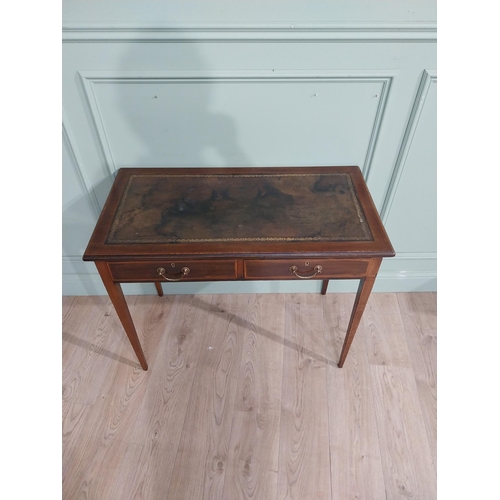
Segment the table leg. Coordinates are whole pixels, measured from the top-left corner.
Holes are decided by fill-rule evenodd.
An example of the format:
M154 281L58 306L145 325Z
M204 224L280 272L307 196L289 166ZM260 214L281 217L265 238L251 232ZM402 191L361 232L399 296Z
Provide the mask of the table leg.
M328 287L329 281L330 280L324 280L322 285L321 294L324 295L325 295Z
M148 370L148 365L144 354L132 319L120 284L113 281L111 274L106 263L101 261L96 261L95 263L104 285L113 304L119 318L143 370Z
M375 259L370 262L369 267L370 275L360 280L360 282L354 304L346 334L338 365L339 368L342 368L355 335L375 281L381 259Z
M161 283L157 282L155 282L155 286L158 294L158 296L162 297L163 295L163 291Z

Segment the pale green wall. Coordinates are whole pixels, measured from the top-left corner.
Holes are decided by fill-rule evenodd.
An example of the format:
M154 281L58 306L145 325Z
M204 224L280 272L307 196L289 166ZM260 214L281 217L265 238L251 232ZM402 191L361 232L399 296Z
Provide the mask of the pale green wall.
M88 8L88 1L64 1L63 12L63 294L105 294L93 265L80 260L117 168L124 166L201 166L360 165L398 255L383 263L375 291L436 290L436 2L291 2L99 1ZM319 291L319 282L256 282L252 283L174 284L164 288L167 293L195 293ZM153 285L125 285L127 293L154 293ZM332 281L329 291L354 291L356 284Z

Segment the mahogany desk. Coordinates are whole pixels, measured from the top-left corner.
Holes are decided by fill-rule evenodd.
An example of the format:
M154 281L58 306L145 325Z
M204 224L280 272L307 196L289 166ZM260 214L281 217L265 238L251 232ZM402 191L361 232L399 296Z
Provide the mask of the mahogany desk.
M119 170L83 257L84 261L94 261L119 318L143 369L147 370L148 366L120 284L124 282L154 282L161 297L161 282L183 281L322 279L323 284L321 293L325 295L329 279L360 279L359 285L338 366L343 365L373 286L382 258L395 255L359 168L350 167L199 168L125 168Z

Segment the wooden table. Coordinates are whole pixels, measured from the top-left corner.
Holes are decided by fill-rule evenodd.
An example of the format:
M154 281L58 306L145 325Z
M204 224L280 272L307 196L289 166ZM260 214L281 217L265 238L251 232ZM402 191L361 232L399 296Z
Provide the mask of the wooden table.
M321 294L326 294L329 279L360 279L359 285L338 366L343 366L374 283L382 258L395 255L359 168L351 167L191 168L125 168L119 170L83 257L84 261L94 261L111 300L143 369L147 370L148 366L120 284L126 282L154 282L160 297L162 293L161 283L184 281L274 280L321 279L323 283Z

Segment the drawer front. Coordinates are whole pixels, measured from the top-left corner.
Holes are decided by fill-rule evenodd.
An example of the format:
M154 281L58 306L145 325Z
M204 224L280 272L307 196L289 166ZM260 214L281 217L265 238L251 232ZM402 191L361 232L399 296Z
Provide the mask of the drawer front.
M156 261L133 262L124 262L110 263L109 267L114 279L118 281L143 282L160 281L206 281L229 280L236 279L237 271L236 260L154 260ZM158 270L163 270L161 275Z
M363 277L366 273L368 266L368 260L352 259L314 259L308 260L296 258L296 259L256 260L245 260L244 265L244 279L313 279L346 278L356 278Z

